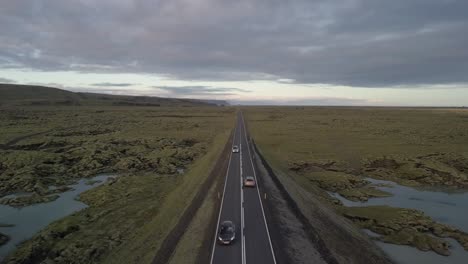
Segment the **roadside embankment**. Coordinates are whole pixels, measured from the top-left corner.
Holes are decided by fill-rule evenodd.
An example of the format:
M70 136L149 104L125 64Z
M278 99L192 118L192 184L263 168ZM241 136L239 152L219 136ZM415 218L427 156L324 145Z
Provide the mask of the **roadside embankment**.
M210 230L215 230L211 228L217 224L212 221L215 210L217 208L214 193L219 185L218 182L223 182L223 177L226 173L232 146L233 135L232 133L226 143L222 152L210 171L209 175L199 187L197 192L192 201L171 231L165 238L152 263L156 264L165 263L193 263L198 259L204 259L202 263L206 263L210 256L205 256L211 244L207 242L212 238ZM199 238L206 238L202 240Z

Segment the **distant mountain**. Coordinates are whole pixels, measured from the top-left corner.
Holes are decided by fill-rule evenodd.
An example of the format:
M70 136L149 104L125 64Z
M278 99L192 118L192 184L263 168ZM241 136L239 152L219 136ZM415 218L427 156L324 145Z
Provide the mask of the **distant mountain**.
M11 106L20 105L24 106L56 105L70 106L77 105L94 105L99 106L103 105L122 106L215 106L220 104L212 102L190 99L162 98L158 97L140 96L110 95L106 94L86 93L78 93L49 87L25 85L7 84L0 84L0 106Z
M209 104L213 104L219 106L228 106L230 105L227 101L223 100L207 100L201 99L198 101L204 102Z

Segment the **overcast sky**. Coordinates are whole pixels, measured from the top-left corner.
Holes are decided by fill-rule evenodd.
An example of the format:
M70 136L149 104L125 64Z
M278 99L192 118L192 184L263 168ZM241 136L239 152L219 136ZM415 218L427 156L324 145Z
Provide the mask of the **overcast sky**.
M224 99L237 103L274 104L363 105L418 105L459 106L468 105L468 0L235 0L88 0L74 1L52 0L0 1L0 83L41 84L77 91L160 96Z

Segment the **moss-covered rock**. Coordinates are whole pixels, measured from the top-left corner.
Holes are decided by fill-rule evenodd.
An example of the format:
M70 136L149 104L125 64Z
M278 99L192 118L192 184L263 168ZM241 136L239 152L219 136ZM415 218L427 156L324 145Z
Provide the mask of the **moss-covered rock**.
M61 196L54 194L56 195L51 195L45 196L34 193L35 194L25 196L21 196L8 198L4 198L0 199L0 204L8 205L14 207L23 207L29 205L40 203L45 203L53 201L59 198Z
M410 209L397 208L386 206L370 206L368 207L343 207L339 209L344 216L359 225L360 227L365 228L382 235L379 239L385 242L397 244L414 246L423 251L433 251L441 255L450 255L449 247L449 243L442 238L450 237L456 240L468 251L468 234L449 226L438 223L433 220L419 211Z
M98 180L88 180L84 183L87 185L93 185L102 181Z
M6 263L99 263L111 255L126 254L117 259L122 262L139 263L141 257L151 258L168 231L167 226L174 222L186 206L197 184L205 177L217 155L213 152L222 149L235 121L235 109L170 107L104 107L97 105L91 108L86 107L60 108L50 107L1 109L0 122L0 197L21 192L35 193L37 200L52 194L51 186L69 186L82 178L91 177L100 172L119 173L119 177L82 194L79 199L89 205L89 207L52 223L33 237L23 243L5 259ZM202 160L201 165L195 165L198 159L209 152L214 156ZM79 230L72 232L65 231L68 226L79 226ZM186 169L185 175L177 175L177 169ZM198 166L199 172L191 174L192 166ZM180 184L182 192L171 194ZM128 243L117 249L120 243Z
M10 238L6 234L0 233L0 247L8 242Z
M312 172L305 175L307 179L317 184L321 188L330 191L335 192L352 188L362 187L370 183L361 177L349 174L343 172L329 171L319 171L317 172Z
M0 176L0 197L19 192L33 192L41 196L49 194L48 186L62 186L71 184L84 177L91 177L99 173L108 172L126 173L131 172L155 172L159 174L176 174L178 168L184 168L203 152L204 144L189 138L177 140L173 139L137 140L124 140L82 141L68 141L61 139L59 144L53 144L50 139L46 139L48 143L39 144L50 146L47 150L36 150L29 144L24 149L3 151L1 149L0 161L2 168ZM26 199L21 200L26 203Z
M392 194L378 189L374 187L370 186L364 186L366 187L357 188L353 188L341 190L338 193L342 196L349 200L354 201L366 201L370 198L387 197L392 196Z
M391 157L370 159L368 158L363 161L362 173L377 178L395 181L405 185L413 186L417 185L430 186L443 186L459 188L468 188L468 176L465 169L468 165L468 161L459 156L456 162L448 160L446 156L454 156L449 154L439 155L430 155L413 158L389 158Z

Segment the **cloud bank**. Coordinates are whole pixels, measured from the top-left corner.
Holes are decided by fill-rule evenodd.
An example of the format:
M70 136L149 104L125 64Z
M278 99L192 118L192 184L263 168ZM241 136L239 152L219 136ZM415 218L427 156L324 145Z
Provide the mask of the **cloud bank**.
M458 84L468 84L468 0L442 0L291 0L237 0L102 0L98 1L26 0L22 1L1 1L0 9L0 69L27 68L43 71L127 72L164 75L184 80L285 80L289 82L374 87Z

